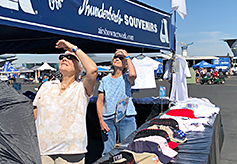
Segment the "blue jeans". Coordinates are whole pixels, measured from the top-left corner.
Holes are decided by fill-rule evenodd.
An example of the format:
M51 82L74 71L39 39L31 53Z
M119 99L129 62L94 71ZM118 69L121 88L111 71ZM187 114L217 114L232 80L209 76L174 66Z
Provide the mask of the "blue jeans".
M129 136L132 132L136 130L137 128L135 116L127 116L124 118L119 122L115 124L113 119L104 120L106 124L107 124L110 129L110 131L106 133L105 133L102 131L101 130L102 140L104 144L104 149L102 155L102 156L106 154L108 152L113 149L114 145L116 144L117 138L119 139L119 143L120 143Z

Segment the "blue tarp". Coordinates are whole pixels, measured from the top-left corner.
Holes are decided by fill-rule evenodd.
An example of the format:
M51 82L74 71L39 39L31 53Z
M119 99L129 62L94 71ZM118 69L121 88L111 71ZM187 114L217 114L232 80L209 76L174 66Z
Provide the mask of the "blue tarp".
M97 67L97 71L100 72L108 72L109 70L101 67Z
M191 66L195 69L196 68L215 68L215 66L203 60L203 61L200 62L195 65Z
M92 52L107 51L112 47L108 44L122 45L125 46L134 47L130 51L134 51L134 48L139 48L141 53L142 48L157 51L161 49L170 50L171 38L171 14L159 10L134 0L82 0L52 1L38 0L36 1L32 0L10 1L6 0L4 1L0 1L0 34L1 48L0 53L13 52L19 52L15 48L20 48L21 52L26 52L28 48L30 52L38 51L35 53L43 53L50 51L50 47L54 48L56 39L69 37L74 39L73 41L79 44L78 46L87 52ZM29 44L21 45L27 41L31 41ZM17 46L12 46L15 42L19 42ZM113 47L113 53L118 46ZM36 40L41 43L42 44L36 43ZM44 48L40 48L39 46L44 46ZM103 47L100 43L104 43ZM20 29L23 31L16 31Z

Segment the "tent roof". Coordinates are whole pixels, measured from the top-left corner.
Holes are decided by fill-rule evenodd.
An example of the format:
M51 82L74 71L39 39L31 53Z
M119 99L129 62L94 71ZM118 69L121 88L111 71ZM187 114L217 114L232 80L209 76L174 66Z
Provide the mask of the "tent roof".
M33 72L33 70L31 70L23 66L22 66L18 68L19 71L23 73L29 72Z
M47 70L56 71L56 69L52 67L46 62L43 62L45 63L41 66L36 69L42 71L44 70Z
M11 53L21 53L44 54L49 54L62 53L65 51L62 49L55 49L55 45L58 40L63 39L67 40L81 48L85 53L110 53L115 52L116 49L125 49L129 52L139 53L142 52L160 52L160 50L156 49L137 47L125 45L106 42L95 41L87 39L72 37L63 35L59 35L51 33L37 31L26 29L0 25L0 36L6 36L0 38L0 54Z
M107 1L105 4L103 0L95 0L87 1L88 5L101 11L107 13L106 18L94 15L85 9L79 12L79 8L83 6L83 0L69 0L64 2L56 9L45 1L40 0L38 1L32 1L23 8L21 6L18 1L12 3L20 6L18 10L7 4L3 7L0 8L1 13L0 20L0 54L11 53L35 53L40 54L61 53L65 50L55 48L55 43L60 39L65 39L76 45L86 53L113 53L117 49L126 49L129 53L152 52L159 52L161 49L170 50L170 40L171 32L169 27L171 26L171 14L149 6L134 0L123 1L125 0ZM134 26L131 21L132 19L142 22L141 26ZM163 32L167 30L167 34ZM162 27L163 31L160 30Z
M215 66L203 60L201 62L197 63L198 64L191 66L194 68L214 68Z
M40 66L35 66L31 68L31 70L35 71L36 69L37 71Z

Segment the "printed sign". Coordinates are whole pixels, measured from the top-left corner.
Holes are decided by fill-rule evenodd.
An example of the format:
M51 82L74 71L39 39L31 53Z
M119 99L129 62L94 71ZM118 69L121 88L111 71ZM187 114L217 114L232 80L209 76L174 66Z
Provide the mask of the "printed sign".
M26 29L46 32L68 36L92 40L96 41L113 43L131 46L142 47L156 49L162 49L169 50L171 42L171 14L128 0L59 0L0 0L0 25L4 25Z
M116 108L115 119L115 123L116 123L122 120L126 115L127 107L129 98L127 98L129 97L125 98L121 100L118 102L117 101Z
M159 95L160 98L164 98L166 93L166 88L162 86L160 86L160 90Z
M229 57L219 57L219 59L213 59L213 64L218 67L224 66L228 67L229 70L230 68L230 62L231 64L230 59Z

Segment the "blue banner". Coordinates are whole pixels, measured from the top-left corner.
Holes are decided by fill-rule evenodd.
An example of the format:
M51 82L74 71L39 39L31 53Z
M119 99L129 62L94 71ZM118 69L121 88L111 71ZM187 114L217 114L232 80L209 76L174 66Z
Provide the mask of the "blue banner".
M18 0L14 1L10 0L0 0L0 24L20 28L46 32L62 35L87 39L98 41L132 46L149 48L170 50L171 38L171 15L157 9L144 5L139 4L129 0L48 0Z
M158 70L157 68L156 74L163 74L163 58L156 58L155 60L161 63L158 65Z
M213 59L213 64L215 67L219 67L219 68L223 67L224 69L224 67L228 68L229 71L230 67L230 58L228 57L219 57L219 59Z
M7 72L9 65L9 61L7 61L4 63L3 72Z
M175 25L171 24L171 51L172 49L175 53L176 51L176 45L175 32Z

